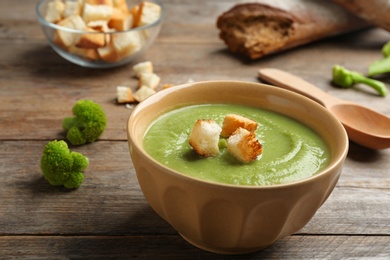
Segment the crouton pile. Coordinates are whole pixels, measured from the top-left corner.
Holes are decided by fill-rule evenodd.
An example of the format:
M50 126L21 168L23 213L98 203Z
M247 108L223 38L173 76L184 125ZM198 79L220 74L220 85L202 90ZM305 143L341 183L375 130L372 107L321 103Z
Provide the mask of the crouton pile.
M189 143L197 154L204 157L211 157L219 155L219 143L220 137L227 138L227 146L228 152L241 162L248 163L257 159L257 158L262 152L262 146L256 137L255 133L254 133L258 126L257 122L242 116L234 114L229 114L225 117L221 128L214 120L207 119L209 120L203 119L197 120L189 136Z
M161 15L161 6L151 2L142 2L129 8L125 0L54 0L48 3L45 19L49 22L54 23L60 26L76 30L79 30L92 33L80 34L62 30L56 30L53 41L59 46L71 53L90 60L99 60L107 62L117 62L142 49L146 41L148 34L144 31L131 31L124 33L111 34L110 32L123 31L153 23L159 19Z
M153 63L150 61L146 61L135 64L133 67L133 76L138 79L138 86L134 94L132 88L125 86L117 86L116 89L117 102L121 104L122 103L126 103L141 102L152 95L156 93L161 80L159 76L155 72L154 74ZM173 86L172 84L165 84L161 86L163 90L164 89Z

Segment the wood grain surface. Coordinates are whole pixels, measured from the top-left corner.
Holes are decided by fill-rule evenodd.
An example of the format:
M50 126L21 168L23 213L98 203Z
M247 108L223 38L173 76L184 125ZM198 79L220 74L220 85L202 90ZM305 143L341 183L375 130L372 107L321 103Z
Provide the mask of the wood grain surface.
M116 69L98 70L82 68L65 61L48 46L35 15L35 0L0 0L0 233L0 259L128 259L133 258L162 259L226 259L231 257L205 252L190 245L149 207L138 185L127 144L126 123L132 110L115 102L116 85L136 86L137 82L132 76L131 64ZM219 38L215 23L217 16L235 4L233 0L214 1L164 0L165 16L160 35L148 51L133 63L150 60L163 83L179 84L187 82L222 79L258 82L257 71L260 67L274 67L296 74L332 95L369 106L390 116L390 97L382 98L363 86L348 90L336 88L330 84L332 66L336 63L365 74L371 61L381 58L381 48L390 38L388 32L376 28L328 39L254 61L231 54ZM230 258L261 259L390 259L390 150L372 151L351 142L349 152L342 175L332 195L303 229L260 252ZM71 115L71 108L77 99L93 99L102 105L108 116L108 126L101 138L96 143L70 148L89 157L90 165L85 172L85 181L79 189L73 191L51 186L43 179L39 164L43 148L49 140L65 138L60 125L64 117ZM384 76L383 81L389 86L390 78Z

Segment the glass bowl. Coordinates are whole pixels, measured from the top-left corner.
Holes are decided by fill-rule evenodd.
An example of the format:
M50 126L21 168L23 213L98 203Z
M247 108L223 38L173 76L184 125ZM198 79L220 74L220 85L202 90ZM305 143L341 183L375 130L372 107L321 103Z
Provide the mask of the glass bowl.
M71 0L39 0L36 9L36 13L42 29L50 45L60 56L69 61L82 67L95 68L108 68L120 66L130 62L145 51L155 40L160 30L164 13L162 3L158 0L143 1L135 0L89 0L85 1ZM109 3L108 5L90 4L93 3Z

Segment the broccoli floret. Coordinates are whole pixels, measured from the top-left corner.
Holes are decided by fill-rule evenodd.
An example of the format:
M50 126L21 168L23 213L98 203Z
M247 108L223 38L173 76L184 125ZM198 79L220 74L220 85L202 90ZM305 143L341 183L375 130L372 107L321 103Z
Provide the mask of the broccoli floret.
M89 162L88 158L81 154L77 152L72 152L70 151L66 142L61 140L61 141L54 140L50 142L45 146L41 160L40 166L43 173L44 178L52 185L57 186L64 186L71 189L79 187L84 180L84 176L82 171L88 166Z
M340 86L344 88L348 88L353 86L354 84L361 83L369 86L376 90L380 96L386 96L387 94L387 89L384 83L381 82L373 79L368 78L361 74L357 72L348 70L341 66L337 65L336 64L333 68L333 81L335 84Z
M100 105L90 100L79 100L74 106L72 110L75 117L68 117L63 120L63 127L67 132L66 138L74 145L80 145L93 142L104 132L106 125L106 115Z

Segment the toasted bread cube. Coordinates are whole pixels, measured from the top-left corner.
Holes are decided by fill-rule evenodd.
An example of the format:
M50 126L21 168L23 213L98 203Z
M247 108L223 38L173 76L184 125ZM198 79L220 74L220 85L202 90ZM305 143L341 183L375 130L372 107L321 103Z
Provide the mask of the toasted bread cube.
M120 103L130 103L135 101L131 88L124 86L117 86L116 89L117 102Z
M139 87L142 86L146 86L155 90L158 86L160 82L160 77L154 73L141 73L139 76Z
M84 56L86 58L92 60L99 60L99 56L96 49L85 49Z
M79 2L71 1L72 0L68 0L66 1L65 2L65 7L63 15L65 18L74 15L81 15L80 6Z
M156 93L156 91L146 86L142 86L135 92L133 96L136 101L141 102L151 96Z
M65 9L65 4L60 0L55 0L53 1L48 3L47 9L45 17L45 20L49 22L56 23L62 20L64 11Z
M123 31L131 29L133 26L133 15L126 12L124 12L118 8L114 7L113 10L113 14L111 18L108 23L109 27L112 28L113 28L118 31Z
M68 50L69 53L77 55L90 60L98 60L99 58L99 56L96 49L91 49L79 48L73 45L69 47Z
M140 9L139 5L135 5L131 7L131 9L127 10L129 11L127 12L133 16L133 27L137 27L139 22L140 14L139 9L140 11Z
M236 158L242 162L247 163L252 161L256 159L262 152L262 146L255 136L255 134L243 128L239 127L227 140L227 148L229 152Z
M128 12L128 6L126 0L113 0L113 6L119 9L123 12L126 13Z
M112 43L115 50L121 59L138 51L142 48L142 39L138 31L131 31L123 33L119 33L112 35Z
M68 32L61 30L57 30L56 32L54 41L64 48L67 48L74 44L79 38L80 34L69 32ZM78 15L73 15L61 20L58 24L58 25L69 28L77 30L85 30L86 26L84 22L80 16Z
M103 60L107 62L115 62L119 60L120 58L115 49L112 45L112 44L108 45L107 45L101 48L98 48L97 51L99 55L99 57Z
M218 145L221 128L214 120L210 120L200 119L195 124L190 134L189 139L189 143L197 154L204 157L211 157L215 156L219 153L219 149Z
M61 48L66 50L72 45L66 45L65 46L66 42L70 41L71 37L67 37L66 39L70 38L68 39L70 40L66 40L64 43L64 36L62 36L60 37L59 31L56 31L53 36L53 42ZM73 40L71 42L73 45Z
M81 34L78 40L75 44L76 47L81 48L92 48L94 49L102 47L106 45L106 38L104 34L105 33L100 33L100 32L87 27L85 31L94 32L96 33L86 34Z
M82 31L83 30L86 28L86 24L85 23L81 17L80 15L73 15L64 19L60 22L62 26Z
M228 114L224 119L222 126L222 130L221 135L223 137L228 137L235 131L240 127L245 129L249 131L249 132L253 132L257 129L258 125L256 121L250 119L239 115L233 114Z
M45 20L51 23L56 23L62 20L64 13L65 8L65 4L60 0L55 0L53 1L48 3L46 11Z
M90 21L103 20L107 21L111 19L113 13L113 9L112 6L108 5L93 5L86 3L84 6L83 14L83 18L85 22L85 23L89 23Z
M109 29L108 25L108 21L102 20L98 20L94 21L91 21L87 23L87 25L88 27L93 29L97 31L103 32L107 32L111 30Z
M85 0L86 5L87 4L94 5L104 5L113 6L113 1L111 0Z
M141 62L137 64L136 64L132 67L133 71L135 77L139 78L142 72L143 73L153 73L153 65L151 61L144 61L146 62Z
M160 18L161 14L161 6L157 4L150 2L145 1L140 4L139 11L139 16L137 21L136 24L137 27L146 25L151 24L158 20Z
M77 0L79 7L80 14L78 15L82 16L84 10L84 6L85 4L84 0Z
M106 21L100 20L96 20L98 21L92 21L87 24L87 28L88 27L94 30L101 32L109 32L113 30L108 27L108 22ZM105 43L108 44L111 40L111 35L107 33L108 34L104 34L105 38Z

